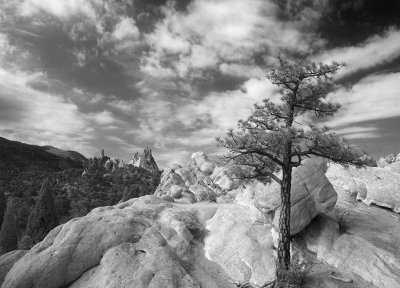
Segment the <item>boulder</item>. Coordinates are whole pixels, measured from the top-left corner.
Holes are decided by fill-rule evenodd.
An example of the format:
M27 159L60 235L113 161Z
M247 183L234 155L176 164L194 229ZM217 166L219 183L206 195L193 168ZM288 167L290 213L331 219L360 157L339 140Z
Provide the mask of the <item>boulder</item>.
M170 191L171 197L176 198L180 198L182 195L183 190L184 192L184 188L178 185L173 185L170 189Z
M293 235L299 232L310 223L313 218L322 213L326 213L334 209L337 199L337 194L333 187L325 175L327 168L326 162L315 159L311 160L305 160L302 165L293 170L291 188L291 234ZM255 206L270 218L273 214L273 222L278 228L280 213L280 187L276 182L272 182L260 191L255 191Z
M0 256L0 285L3 283L6 276L9 271L18 260L25 255L28 251L26 250L14 250Z

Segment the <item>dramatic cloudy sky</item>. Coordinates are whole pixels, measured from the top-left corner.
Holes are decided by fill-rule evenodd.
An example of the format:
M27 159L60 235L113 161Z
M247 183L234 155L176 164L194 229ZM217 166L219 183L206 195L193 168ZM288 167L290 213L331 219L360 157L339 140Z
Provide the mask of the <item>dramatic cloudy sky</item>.
M79 151L87 156L96 155L103 147L109 155L129 160L133 153L149 146L161 167L173 162L185 162L191 153L200 150L210 153L216 153L215 137L223 135L227 129L235 127L237 120L248 116L253 103L277 93L265 78L275 56L282 53L294 57L330 62L334 60L348 64L336 78L338 89L333 96L344 106L335 118L327 120L326 124L348 139L353 144L362 147L374 156L400 151L400 1L352 0L337 1L319 0L187 0L174 1L156 0L0 0L0 136L33 144L54 146L64 149Z

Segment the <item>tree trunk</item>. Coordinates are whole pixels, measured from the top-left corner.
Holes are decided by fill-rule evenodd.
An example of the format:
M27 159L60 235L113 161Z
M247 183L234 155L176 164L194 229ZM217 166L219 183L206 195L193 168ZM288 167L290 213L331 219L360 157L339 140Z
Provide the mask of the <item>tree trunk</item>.
M290 259L290 226L291 204L290 196L291 186L291 172L292 168L291 167L282 169L283 175L282 174L281 195L281 211L279 221L279 239L278 250L277 273L277 283L280 283L282 279L284 271L289 269Z

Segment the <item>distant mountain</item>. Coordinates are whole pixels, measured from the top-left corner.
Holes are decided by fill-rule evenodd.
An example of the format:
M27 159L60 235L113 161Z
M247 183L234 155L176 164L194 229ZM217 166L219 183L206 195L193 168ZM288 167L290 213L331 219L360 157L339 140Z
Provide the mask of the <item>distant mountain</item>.
M83 171L84 162L88 160L85 157L77 152L71 151L66 151L50 146L43 146L32 145L16 141L13 141L0 137L0 193L4 193L9 196L16 197L21 197L28 201L31 197L35 195L40 188L41 184L44 179L49 177L58 179L63 178L71 178L71 175L80 175Z
M81 154L75 151L69 151L71 150L66 151L52 146L43 146L42 148L49 153L54 154L54 155L73 160L81 161L85 162L88 159Z
M83 164L87 159L79 153L74 151L66 151L50 146L43 146L32 145L16 141L12 141L2 137L0 137L0 169L8 167L9 168L25 168L35 166L47 171L60 171L72 168L82 168Z

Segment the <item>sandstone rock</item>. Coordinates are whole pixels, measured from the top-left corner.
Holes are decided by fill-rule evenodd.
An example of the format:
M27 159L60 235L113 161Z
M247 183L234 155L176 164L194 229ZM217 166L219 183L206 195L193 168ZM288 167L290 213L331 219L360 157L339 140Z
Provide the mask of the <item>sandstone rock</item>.
M15 250L7 253L1 256L0 257L0 285L3 283L6 276L9 271L15 263L16 262L28 252L27 250Z
M208 233L204 241L206 257L220 264L232 279L237 279L238 283L244 283L249 282L253 285L261 286L275 278L275 262L273 252L273 239L270 230L271 227L264 225L255 225L251 220L252 216L250 210L243 206L239 206L234 209L218 209L214 216L206 222L206 227Z
M194 164L199 168L205 163L209 161L207 156L204 153L200 151L192 154L191 158Z
M99 264L100 260L107 250L122 243L128 242L133 243L137 242L141 237L146 229L151 226L151 220L146 217L139 215L132 210L128 210L124 211L113 207L102 207L102 209L97 208L84 217L72 220L55 228L48 234L44 240L36 245L16 263L7 275L1 288L50 287L63 287L71 283L81 276L83 272Z
M149 171L154 173L159 172L159 169L152 155L152 153L151 149L147 148L145 148L143 153L139 154L138 152L135 153L132 159L128 164L134 166L143 168Z
M307 248L311 251L317 254L320 259L324 259L326 255L332 248L337 238L339 238L339 227L338 223L331 218L325 215L319 215L299 234L306 239L307 244Z
M170 189L170 191L171 197L176 198L178 198L182 196L182 192L184 191L184 188L178 185L173 185Z
M100 264L84 273L70 288L84 288L88 287L105 288L125 288L132 287L145 288L149 287L156 288L160 287L173 288L201 288L186 271L182 268L177 260L175 255L168 245L163 236L155 228L149 228L143 235L139 242L135 243L123 243L108 250L102 258Z
M337 164L330 164L326 175L338 192L340 197L345 198L350 196L348 195L356 195L357 200L359 200L368 205L374 204L391 209L396 212L400 212L400 174L395 173L390 170L390 166L388 169L384 168L368 167L362 169L358 169L351 166L347 168Z
M332 218L325 216L317 216L307 228L298 235L303 237L309 249L317 254L318 259L348 274L356 275L361 278L377 287L387 288L396 287L400 287L400 228L398 224L400 220L400 216L390 211L374 206L369 207L361 203L349 203L341 199L338 203L338 208L344 211L350 211L349 215L345 216L346 234L339 235L338 226Z
M390 164L386 166L385 165L385 169L387 169L392 172L398 174L400 174L400 157L398 161L397 159L397 161Z
M210 177L211 180L222 189L226 191L230 191L235 188L239 187L239 181L235 181L233 176L227 168L223 167L218 167L216 168L215 168L211 176Z
M389 164L385 158L381 157L377 162L377 166L380 168L383 168Z
M206 175L211 175L215 167L215 166L216 165L211 162L205 162L207 163L203 163L200 167L200 171L204 173Z
M198 181L196 184L192 185L189 187L189 191L195 195L197 202L199 202L205 200L215 200L216 196L216 193L202 182Z
M74 219L52 230L43 241L35 246L16 263L7 275L1 288L50 287L94 287L98 288L115 287L200 287L199 283L208 287L233 288L226 283L239 282L261 283L274 277L275 262L273 254L273 241L269 226L254 224L252 211L239 204L196 203L192 205L168 203L155 196L145 196L126 201L111 207L98 207L83 217ZM229 264L230 260L240 266ZM208 227L206 234L204 225Z
M291 202L291 234L293 235L299 232L310 223L313 218L319 214L328 212L332 210L336 204L337 196L336 192L324 173L327 169L326 163L318 160L305 160L301 166L293 170L292 177ZM263 188L263 193L257 193L256 197L255 205L261 211L273 217L273 222L276 227L279 227L280 207L280 187L275 181Z
M180 169L176 169L175 172L176 173L180 176L182 180L185 184L185 185L189 186L193 184L197 181L196 176L188 170L183 168L178 168Z
M226 195L228 199L247 206L259 221L272 221L277 227L280 213L280 186L274 182L268 185L264 185L258 181L244 182L234 178L233 172L229 168L216 166L208 160L207 156L202 151L193 154L187 170L179 166L175 169L169 168L164 170L160 183L154 195L172 195L177 203L190 203L204 201L214 201L225 202L221 196ZM309 224L316 215L331 211L336 203L337 196L335 191L324 174L327 169L326 162L315 159L304 161L302 166L294 170L292 181L292 220L291 228L292 234L296 234ZM211 174L203 172L201 168L206 165L214 167ZM190 191L189 195L179 191ZM176 197L181 193L182 197Z

